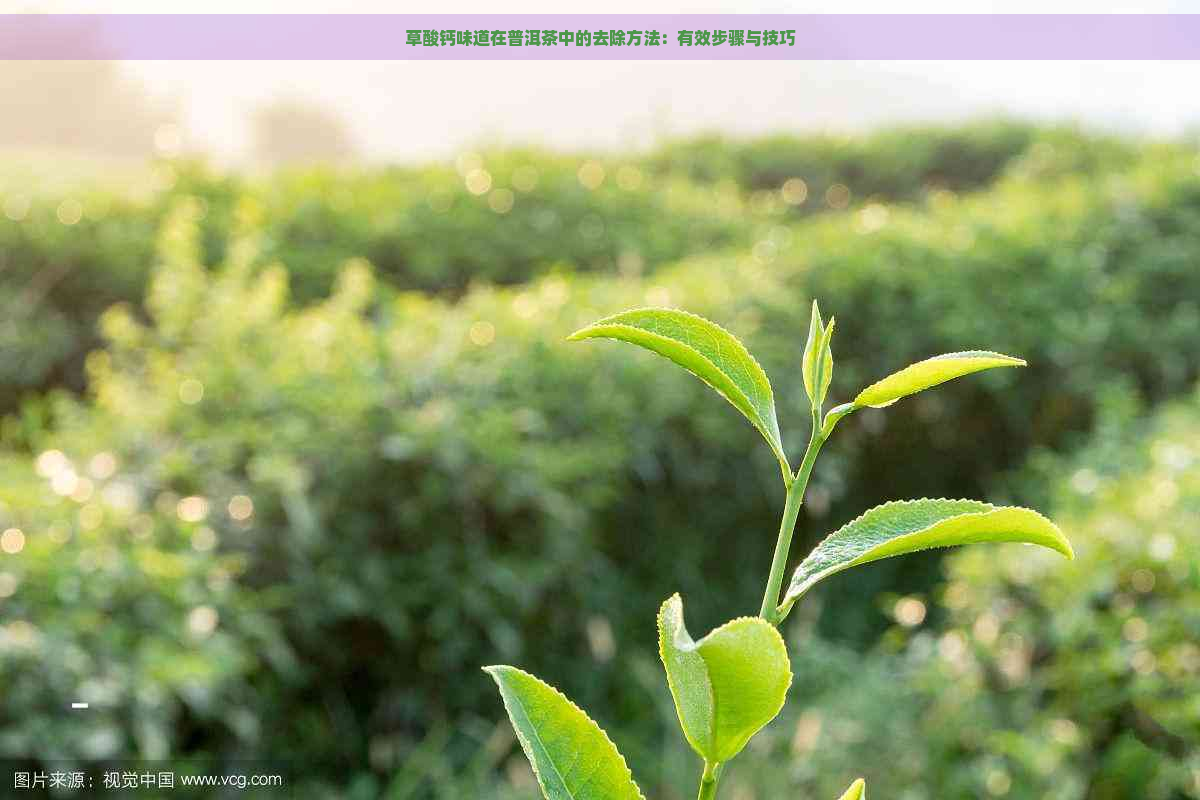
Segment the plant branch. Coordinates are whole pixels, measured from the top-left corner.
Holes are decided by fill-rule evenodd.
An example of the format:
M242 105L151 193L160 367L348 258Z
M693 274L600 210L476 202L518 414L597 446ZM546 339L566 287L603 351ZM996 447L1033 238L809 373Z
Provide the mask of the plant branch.
M710 762L706 762L703 774L701 780L697 800L715 800L716 794L721 772L720 765L715 765Z
M781 621L776 608L788 559L793 532L809 478L818 454L825 440L821 428L819 411L814 408L810 441L802 462L793 481L788 488L783 515L767 584L759 616L776 626Z
M759 616L777 627L782 619L778 611L777 606L788 559L795 525L811 473L820 450L832 429L832 424L823 430L819 404L814 404L812 411L812 424L810 440L802 461L794 476L784 474L787 491L784 510L765 592ZM715 800L718 786L724 765L706 762L699 789L698 800Z

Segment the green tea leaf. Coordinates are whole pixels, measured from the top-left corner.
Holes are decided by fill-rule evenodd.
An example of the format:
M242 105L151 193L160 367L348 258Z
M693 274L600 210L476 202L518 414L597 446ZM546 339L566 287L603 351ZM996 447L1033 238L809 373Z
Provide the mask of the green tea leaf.
M855 780L839 800L866 800L866 788L864 780L862 778Z
M832 381L833 365L831 346L832 337L836 323L836 318L831 317L823 332L820 347L821 357L817 364L816 385L817 394L816 405L818 409L823 405Z
M822 437L827 439L840 420L858 408L852 403L844 403L830 409L825 415L822 425L821 432Z
M601 728L558 690L528 673L510 666L492 666L484 668L497 683L506 709L521 745L533 768L544 797L548 800L645 800L622 756Z
M815 405L816 389L814 380L817 368L817 364L824 328L823 322L816 299L813 299L809 330L802 359L802 377L807 396Z
M568 339L573 341L594 338L608 338L632 343L662 355L691 372L718 392L740 411L763 435L785 471L790 475L790 469L783 448L777 420L772 388L764 371L738 339L716 324L690 313L672 309L647 308L627 311L603 319L572 334Z
M921 499L912 501L894 501L873 508L824 539L797 568L780 609L785 614L794 602L820 580L851 567L894 556L932 548L982 542L1021 542L1043 546L1074 558L1070 544L1055 524L1035 511L1018 507L1000 507L974 500Z
M685 626L681 599L677 593L662 605L658 618L660 653L684 734L693 749L709 763L721 763L737 755L753 735L775 717L782 708L792 676L786 646L777 630L761 618L739 618L719 627L698 642L693 641Z
M824 401L831 381L833 364L830 344L834 322L832 318L828 326L823 323L816 300L814 298L809 333L804 352L802 366L802 375L806 392L814 408L819 408Z
M1026 362L1021 359L988 351L967 351L940 355L920 361L886 377L862 390L853 402L858 407L883 407L891 404L901 398L924 390L958 377L991 368L1025 366Z

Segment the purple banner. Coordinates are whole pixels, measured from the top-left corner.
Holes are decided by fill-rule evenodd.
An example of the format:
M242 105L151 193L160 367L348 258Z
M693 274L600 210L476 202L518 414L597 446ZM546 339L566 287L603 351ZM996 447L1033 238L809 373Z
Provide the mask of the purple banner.
M790 14L690 15L588 15L226 14L34 15L0 14L0 60L65 59L136 60L1200 60L1200 15L1077 15L1055 14L972 15L794 15Z

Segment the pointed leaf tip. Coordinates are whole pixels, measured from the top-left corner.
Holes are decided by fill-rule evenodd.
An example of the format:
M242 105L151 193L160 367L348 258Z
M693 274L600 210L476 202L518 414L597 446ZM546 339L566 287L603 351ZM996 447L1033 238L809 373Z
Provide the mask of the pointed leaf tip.
M777 630L760 617L743 617L720 626L698 642L693 641L684 624L682 600L676 593L662 605L658 619L660 652L680 722L686 738L697 753L711 763L721 763L738 754L753 735L775 717L782 708L792 676L785 644Z
M958 377L993 368L1026 366L1027 362L1023 359L989 351L963 351L936 356L917 362L874 383L862 390L854 400L855 406L880 408L891 404L904 397L927 389Z
M1073 551L1069 542L1054 523L1036 511L1019 507L1000 507L974 500L923 499L908 501L894 501L875 507L828 536L806 557L796 570L780 608L783 614L814 585L825 578L851 567L890 557L927 549L985 542L1020 542L1042 546L1073 559Z
M821 341L821 350L822 354L819 371L821 377L817 400L818 406L823 405L832 381L833 369L833 361L831 345L833 335L836 324L836 317L831 317L824 330Z
M861 778L855 780L839 800L866 800L866 788L865 781Z
M623 312L600 320L570 335L567 340L574 341L595 338L608 338L637 345L667 358L690 372L714 389L743 414L767 441L785 473L791 474L781 439L771 385L763 369L740 341L719 325L691 313L675 309L643 308Z
M530 762L543 795L548 800L645 800L624 759L602 729L585 713L555 688L526 672L511 666L497 665L483 668L497 683L507 712L522 748Z

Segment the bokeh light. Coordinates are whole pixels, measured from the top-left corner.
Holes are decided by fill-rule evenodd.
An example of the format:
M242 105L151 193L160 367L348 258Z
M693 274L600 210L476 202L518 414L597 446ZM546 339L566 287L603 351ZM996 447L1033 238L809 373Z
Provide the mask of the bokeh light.
M26 541L24 532L16 528L7 528L0 536L0 550L8 554L13 555L20 553L24 549Z

